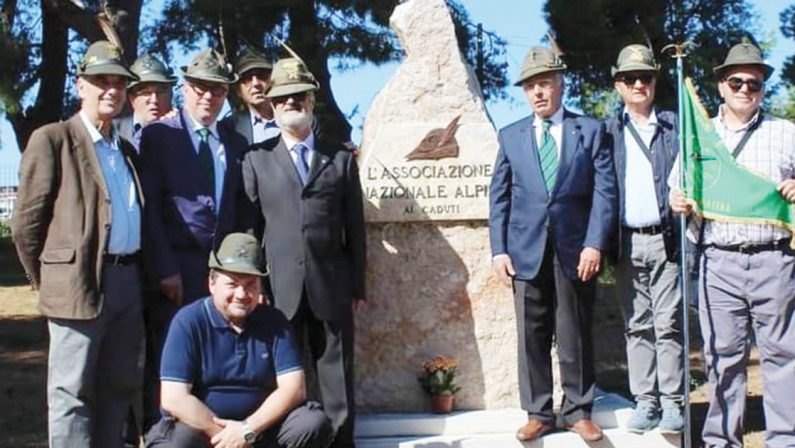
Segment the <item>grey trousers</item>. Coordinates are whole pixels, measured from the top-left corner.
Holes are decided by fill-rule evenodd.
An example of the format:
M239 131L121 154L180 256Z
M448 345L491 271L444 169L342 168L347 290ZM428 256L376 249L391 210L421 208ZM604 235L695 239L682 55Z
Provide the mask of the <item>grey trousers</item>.
M791 251L772 250L749 254L707 248L701 258L701 272L699 313L708 371L710 402L702 434L706 447L742 447L742 426L747 386L746 365L750 342L750 333L754 332L761 359L764 389L764 409L766 425L766 448L795 447L795 322L795 257Z
M615 271L621 308L625 324L630 391L638 403L645 402L656 408L660 405L664 407L681 407L683 403L683 360L684 353L681 338L681 293L679 287L679 264L667 260L662 234L648 235L625 231L622 235L623 252Z
M333 435L331 424L318 403L310 401L290 412L284 420L270 430L263 433L259 441L254 444L254 448L326 448L331 443ZM210 441L201 431L190 427L169 417L164 417L151 428L146 438L146 448L198 448L211 447Z
M122 446L122 430L133 398L140 388L141 374L138 361L143 332L141 273L138 265L106 266L103 271L103 306L98 318L90 320L48 319L50 337L47 386L48 406L49 443L50 448L114 448Z

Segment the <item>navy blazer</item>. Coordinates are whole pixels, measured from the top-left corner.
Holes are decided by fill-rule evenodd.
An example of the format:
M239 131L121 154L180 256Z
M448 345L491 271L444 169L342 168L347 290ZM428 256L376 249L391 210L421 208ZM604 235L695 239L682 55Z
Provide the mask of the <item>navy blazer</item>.
M616 178L611 152L604 142L604 125L597 120L564 111L560 164L555 186L548 195L541 172L532 115L505 127L499 133L499 147L490 188L490 240L493 254L507 254L511 257L518 279L530 280L536 277L541 267L548 238L550 238L565 275L574 280L581 250L585 247L592 247L604 251L616 223Z
M678 253L678 225L670 209L668 200L669 192L667 181L677 156L679 147L678 138L677 115L671 111L655 110L658 122L657 128L651 142L650 149L656 196L665 245L666 255L669 261L675 261ZM625 174L626 150L624 136L624 131L626 122L623 116L609 118L605 123L608 145L612 149L618 182L619 202L619 223L616 234L611 239L611 255L618 259L623 251L621 245L623 229L620 224L620 217L623 216L624 197L626 193Z
M141 138L142 178L144 193L147 201L151 201L151 207L147 207L145 217L148 233L147 244L153 257L146 263L153 280L158 281L173 275L182 274L187 298L189 289L185 284L185 268L195 268L197 277L206 271L207 261L210 251L217 247L225 235L239 229L238 210L242 196L241 164L247 145L246 140L219 122L217 128L219 137L225 148L227 165L219 213L216 217L214 192L207 188L197 152L190 138L188 127L191 122L184 111L177 116L152 123L143 129ZM206 282L206 277L200 281Z

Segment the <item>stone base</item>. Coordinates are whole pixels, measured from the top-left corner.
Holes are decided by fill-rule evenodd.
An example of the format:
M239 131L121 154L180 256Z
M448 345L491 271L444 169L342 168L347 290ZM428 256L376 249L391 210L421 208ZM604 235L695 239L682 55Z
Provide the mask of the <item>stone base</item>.
M657 430L641 435L629 433L625 428L632 411L632 403L616 394L602 394L595 400L592 419L604 429L605 438L597 443L587 444L576 434L566 431L555 432L531 443L522 443L516 440L515 432L527 419L525 412L520 409L504 409L455 412L449 415L419 414L370 414L360 415L356 424L357 448L478 448L543 447L578 448L582 447L673 448L682 447L681 436L661 435Z

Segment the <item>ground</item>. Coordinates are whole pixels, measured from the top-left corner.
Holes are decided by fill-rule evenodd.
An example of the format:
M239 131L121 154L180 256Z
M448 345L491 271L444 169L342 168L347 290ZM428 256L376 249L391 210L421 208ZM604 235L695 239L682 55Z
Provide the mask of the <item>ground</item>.
M9 244L0 237L0 377L5 379L0 388L0 447L29 448L46 446L46 401L45 397L47 336L46 322L37 314L35 294L25 283L18 265L9 253ZM611 297L610 286L604 286L596 305L597 315L595 333L601 336L596 338L597 380L601 388L627 395L626 370L621 344L615 343L623 338L620 317ZM749 368L749 395L747 405L745 447L750 448L761 448L763 444L762 386L757 354L753 352ZM694 441L692 447L701 447L698 437L706 410L706 386L700 385L691 394ZM690 353L691 363L694 374L702 371L696 333L694 327Z

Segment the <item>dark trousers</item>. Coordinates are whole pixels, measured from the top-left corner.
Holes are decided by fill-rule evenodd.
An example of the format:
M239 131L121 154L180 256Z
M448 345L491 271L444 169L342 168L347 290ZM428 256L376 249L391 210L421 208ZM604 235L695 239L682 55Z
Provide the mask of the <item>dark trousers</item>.
M555 422L553 411L553 378L550 352L554 334L557 345L564 397L561 416L565 424L572 424L583 418L590 418L594 390L593 353L591 337L591 322L595 289L595 280L584 282L568 278L563 272L553 248L548 243L539 274L532 280L514 280L514 294L516 307L519 351L519 378L521 407L532 417L551 424Z
M310 356L303 359L311 358L319 387L320 399L336 433L332 447L339 448L354 447L354 431L355 407L353 383L354 379L353 360L353 319L350 309L340 321L321 321L315 318L304 292L300 307L291 321L297 345L302 349L308 346Z
M257 448L325 448L329 445L332 435L331 427L328 419L317 402L308 402L290 412L284 420L262 434L260 438L253 446ZM146 448L210 448L211 444L207 436L199 430L190 427L169 417L165 417L152 427L147 436Z

